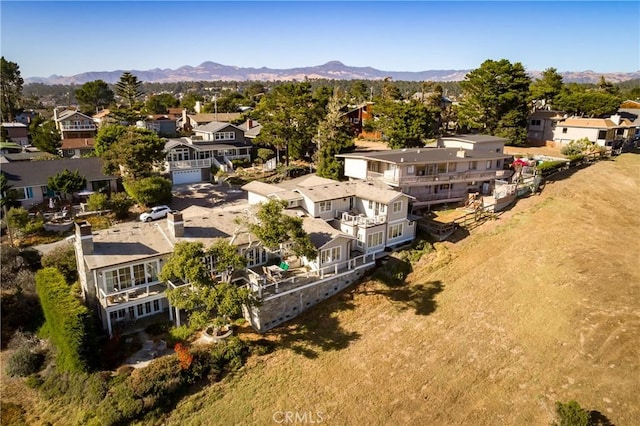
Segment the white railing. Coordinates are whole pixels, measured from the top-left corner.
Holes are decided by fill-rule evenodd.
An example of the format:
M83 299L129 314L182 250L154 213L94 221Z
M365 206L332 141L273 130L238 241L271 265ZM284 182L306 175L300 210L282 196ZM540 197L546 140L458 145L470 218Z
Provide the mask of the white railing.
M367 178L372 179L381 179L381 180L397 184L425 183L432 182L444 182L474 180L478 180L484 178L495 178L497 172L502 172L502 170L486 170L482 171L469 171L454 173L442 173L435 175L428 175L422 176L414 175L410 175L398 177L391 174L367 171Z
M353 226L368 227L383 224L386 222L386 215L380 215L369 217L362 215L353 215L347 212L338 212L341 222Z
M212 162L210 157L207 159L183 160L179 161L168 161L169 165L169 171L178 170L184 170L200 168L206 168L211 167Z
M291 287L298 282L303 281L305 286L316 285L321 281L339 274L343 274L347 272L370 267L375 263L375 253L367 253L348 260L317 269L309 271L308 272L283 279L266 283L266 279L259 280L255 283L250 279L250 288L261 298L264 293L277 294L281 294L280 288L284 286L287 292L294 289L299 289L299 286ZM317 278L310 283L309 278Z
M96 130L96 125L92 124L78 125L70 125L62 124L61 127L62 130Z
M166 290L166 285L160 282L156 282L132 287L125 290L105 293L103 289L99 287L99 299L102 305L106 307L112 306L131 301L140 300L150 296L161 294Z

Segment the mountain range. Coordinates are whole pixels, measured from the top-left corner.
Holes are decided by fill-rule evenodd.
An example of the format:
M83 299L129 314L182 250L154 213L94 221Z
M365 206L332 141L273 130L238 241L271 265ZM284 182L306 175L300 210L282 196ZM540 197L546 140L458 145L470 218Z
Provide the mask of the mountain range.
M185 81L285 81L312 79L358 80L378 80L389 77L397 81L461 81L470 70L431 70L415 72L405 71L384 71L369 67L356 67L348 66L338 61L332 61L322 65L287 69L255 68L246 68L221 64L208 61L196 66L183 66L176 69L167 69L99 71L87 72L70 76L52 75L48 77L39 77L25 78L25 83L62 84L81 84L99 79L111 84L116 83L124 71L129 71L138 77L139 81L150 82L167 83ZM607 81L614 83L640 78L640 71L629 73L598 73L591 71L560 72L565 82L596 83L603 75ZM534 79L540 75L540 71L530 71L529 73Z

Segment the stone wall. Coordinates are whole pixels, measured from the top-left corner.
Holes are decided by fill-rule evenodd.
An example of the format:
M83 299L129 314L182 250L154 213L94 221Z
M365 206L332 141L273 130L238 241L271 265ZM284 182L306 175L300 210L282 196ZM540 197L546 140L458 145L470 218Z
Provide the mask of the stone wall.
M375 263L369 263L360 268L342 273L293 289L265 298L261 306L243 310L245 317L257 331L263 333L297 316L309 308L325 300L354 283L370 269L375 266Z

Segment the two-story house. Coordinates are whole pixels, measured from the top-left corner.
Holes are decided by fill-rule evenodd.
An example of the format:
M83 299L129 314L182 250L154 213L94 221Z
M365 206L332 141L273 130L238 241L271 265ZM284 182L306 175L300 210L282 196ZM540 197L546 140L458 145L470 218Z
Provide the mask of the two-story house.
M544 110L540 110L530 113L527 136L527 143L532 146L545 146L547 142L553 141L553 132L557 123L563 119L564 112Z
M63 157L68 158L78 158L86 154L93 152L97 130L97 126L92 117L90 117L76 110L65 110L58 113L58 108L54 108L54 121L61 136L61 143L60 152Z
M245 141L244 132L241 128L227 123L213 122L197 129L194 136L189 138L169 139L165 145L165 151L167 155L167 167L174 185L207 181L211 180L211 167L215 165L216 169L233 170L232 159L245 159L250 160L253 145Z
M354 242L349 249L362 253L375 253L404 244L415 239L417 217L409 214L409 203L413 201L413 197L394 190L377 185L372 182L339 182L311 175L274 185L253 181L242 187L248 192L249 204L256 204L272 198L286 201L289 209L301 208L308 216L324 220L334 228L353 238ZM342 261L348 252L342 252Z
M460 135L460 136L441 138L438 142L438 147L402 149L372 152L357 152L337 155L345 160L345 176L358 180L374 180L388 185L415 199L412 205L416 210L438 204L459 202L467 199L469 193L481 192L488 195L496 178L506 177L506 172L503 168L504 160L511 157L503 153L505 139L482 135Z
M636 130L636 126L629 120L622 118L618 113L608 118L593 118L571 117L558 122L553 132L553 139L556 144L563 145L575 140L586 138L602 147L615 147L630 139L634 138Z

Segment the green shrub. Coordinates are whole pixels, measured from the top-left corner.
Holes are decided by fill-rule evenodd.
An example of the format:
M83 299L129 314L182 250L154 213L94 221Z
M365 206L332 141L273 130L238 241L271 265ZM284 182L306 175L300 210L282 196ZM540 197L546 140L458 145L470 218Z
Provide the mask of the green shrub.
M42 230L44 226L44 221L42 217L38 216L34 218L31 218L27 210L21 207L17 208L13 207L8 211L7 216L8 222L12 229L17 230L20 235L28 235L36 233Z
M172 187L172 182L165 178L158 176L153 176L138 180L125 182L124 185L126 191L136 203L146 206L151 206L159 204L167 204L171 201L172 195L171 191Z
M43 366L45 358L44 354L32 350L27 347L21 347L12 354L7 363L6 371L9 376L14 376L25 377L38 372Z
M548 173L563 167L567 164L566 163L565 161L558 160L556 161L547 161L543 162L537 166L538 171L544 174L544 173Z
M90 368L95 357L92 346L93 336L93 319L87 307L82 304L77 298L73 296L63 275L56 268L44 268L36 273L36 290L40 299L46 322L46 326L51 340L57 350L56 365L62 371L84 371Z
M251 164L249 160L245 158L238 158L240 159L235 159L231 160L231 162L234 168L235 169L240 167L241 168L249 167Z
M117 219L126 219L129 213L129 209L133 206L134 202L127 194L123 192L113 193L109 199L108 208L111 209Z
M172 328L169 331L171 338L177 341L187 341L195 332L195 330L186 325L180 325L182 326Z
M87 202L87 206L90 211L99 211L108 209L108 197L105 193L97 193L91 194L88 198Z
M558 401L556 403L556 414L558 415L559 421L558 426L589 426L589 413L585 410L575 401L572 400L565 404Z
M57 268L63 275L67 283L71 284L77 281L77 265L74 246L70 244L58 247L54 249L42 256L41 263L43 267L48 267Z

